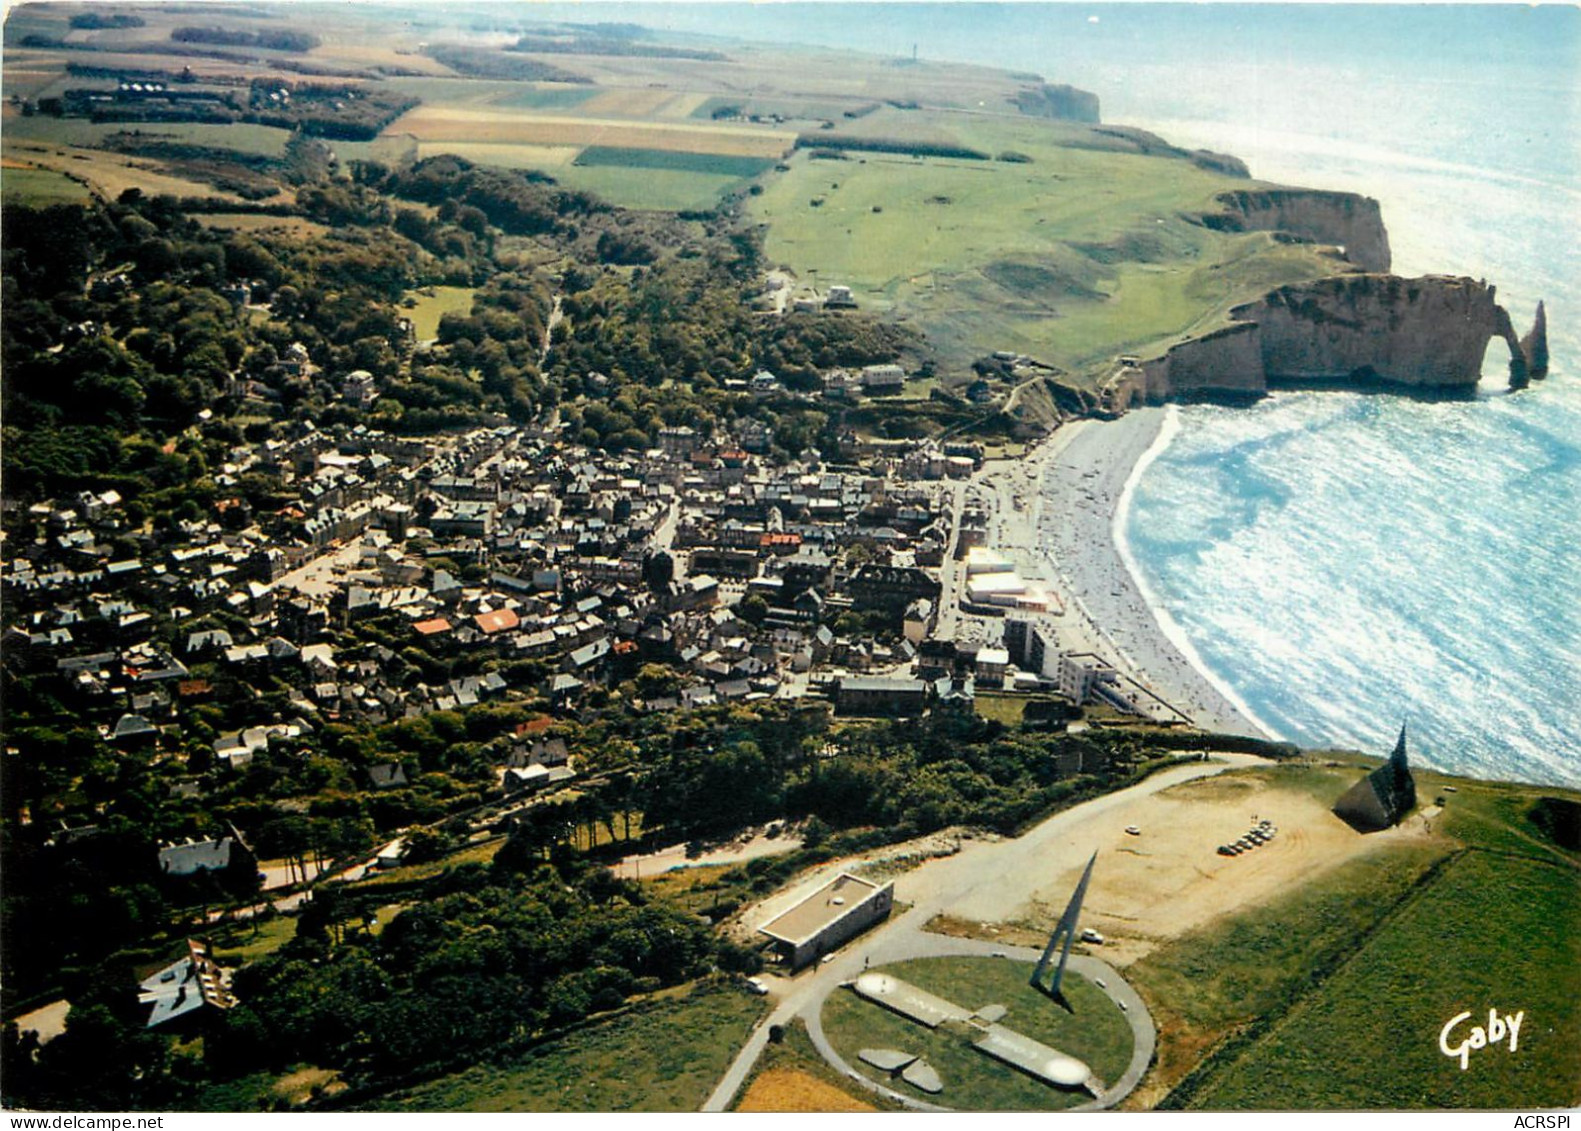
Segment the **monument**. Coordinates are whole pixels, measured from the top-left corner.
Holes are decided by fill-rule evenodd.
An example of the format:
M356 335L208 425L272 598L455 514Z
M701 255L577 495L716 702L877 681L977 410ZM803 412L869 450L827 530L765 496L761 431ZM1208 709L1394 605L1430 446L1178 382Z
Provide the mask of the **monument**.
M1076 937L1082 902L1090 880L1097 853L1095 851L1090 859L1065 911L1053 932L1043 954L1034 970L1030 985L1067 1004L1061 992L1062 981L1071 946ZM1060 949L1059 961L1051 982L1045 987L1043 981L1056 948Z

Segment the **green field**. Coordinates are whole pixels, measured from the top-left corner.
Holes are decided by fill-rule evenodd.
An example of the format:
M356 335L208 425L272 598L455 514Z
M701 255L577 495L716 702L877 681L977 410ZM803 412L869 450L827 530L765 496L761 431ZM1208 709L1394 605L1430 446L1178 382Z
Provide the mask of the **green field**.
M494 100L493 105L502 107L543 110L574 109L601 92L599 87L580 85L565 86L543 85L528 87L508 93Z
M741 183L739 176L660 169L572 164L553 169L552 174L562 185L591 192L612 204L629 209L673 211L710 209L715 206L723 194Z
M538 89L557 89L553 87L541 88L532 82L516 80L473 79L422 75L389 76L385 81L391 89L418 97L426 105L511 105L510 100L528 96Z
M271 954L296 936L297 920L294 916L276 916L252 925L232 927L228 935L215 937L213 941L213 954L216 961L229 966L237 966Z
M136 131L148 140L232 150L244 154L276 157L282 154L291 131L279 128L246 123L223 124L182 122L134 123L120 122L96 123L81 119L58 119L36 115L30 118L6 118L5 129L8 138L86 147L101 147L106 137Z
M1248 185L1181 160L1096 148L1090 131L1069 124L884 109L830 134L954 144L994 154L1012 150L1032 157L1028 164L847 150L840 159L824 159L802 149L748 206L753 219L768 223L767 256L823 283L847 283L873 307L915 317L956 366L1000 347L1026 352L1073 371L1099 367L1116 354L1167 342L1215 324L1230 305L1261 293L1272 284L1333 271L1308 248L1277 246L1265 236L1216 233L1188 222L1181 214L1210 210L1217 192Z
M659 210L706 210L715 206L724 193L773 167L773 160L757 157L647 149L591 146L583 150L570 165L553 169L556 179L571 187L588 190L616 205L627 208Z
M575 146L556 146L525 144L452 142L425 143L415 146L415 155L424 159L439 154L450 154L479 165L510 169L533 169L547 172L558 179L562 169L570 164L580 152Z
M648 170L662 170L744 178L756 176L776 164L772 159L747 156L686 152L673 150L637 149L600 146L588 146L575 160L575 165L590 167L604 166Z
M1166 1106L1236 1109L1494 1107L1574 1104L1581 1096L1581 1052L1552 1033L1575 1033L1581 1022L1581 854L1554 845L1528 817L1539 797L1564 791L1453 778L1422 770L1416 776L1420 805L1445 807L1429 821L1433 834L1390 841L1261 906L1226 916L1160 948L1126 968L1126 976L1148 1001L1160 1029L1159 1059L1137 1102L1153 1105L1174 1087ZM1465 1073L1437 1048L1439 1029L1464 1009L1483 1017L1494 1007L1528 1014L1517 1055L1482 1053ZM1355 774L1343 765L1284 765L1259 774L1329 802Z
M40 206L63 203L84 203L91 197L87 189L60 173L44 169L7 167L0 172L0 197L8 204L21 204Z
M1081 978L1067 975L1065 987L1075 1013L1071 1013L1028 985L1032 964L999 959L975 958L929 958L888 965L883 970L969 1009L995 1003L1009 1007L1004 1025L1085 1061L1106 1083L1118 1079L1129 1064L1133 1045L1128 1021L1104 993ZM908 1086L859 1061L856 1053L866 1047L893 1048L920 1054L934 1066L944 1082L945 1091L934 1098L911 1090L914 1097L964 1110L992 1111L1065 1109L1091 1101L1087 1092L1067 1092L1036 1080L975 1050L965 1038L969 1030L964 1024L947 1023L932 1031L844 990L836 990L823 1006L822 1023L829 1041L852 1067L899 1091L908 1092Z
M1374 1109L1568 1107L1581 1101L1581 924L1574 867L1473 851L1454 862L1420 897L1412 901L1270 1035L1197 1094L1192 1106L1199 1108L1370 1108ZM1472 1012L1450 1039L1452 1046L1486 1020L1491 1007L1508 1014L1524 1011L1516 1052L1503 1043L1472 1052L1467 1070L1439 1049L1440 1030L1460 1012Z
M688 995L647 1005L540 1047L508 1063L482 1065L382 1097L365 1110L394 1111L697 1112L763 1013L762 999L729 987L693 989Z
M867 101L839 101L831 99L810 98L714 96L709 98L690 113L692 119L715 120L715 113L733 111L740 116L767 117L775 114L789 121L800 122L843 121L847 112L856 112L875 105Z
M998 721L1008 727L1013 727L1020 724L1028 703L1027 696L985 693L978 693L974 700L974 710L981 717Z
M409 307L402 307L413 323L415 336L418 341L429 341L436 337L441 319L447 314L457 314L465 317L471 314L475 289L449 286L434 286L407 296L416 303Z

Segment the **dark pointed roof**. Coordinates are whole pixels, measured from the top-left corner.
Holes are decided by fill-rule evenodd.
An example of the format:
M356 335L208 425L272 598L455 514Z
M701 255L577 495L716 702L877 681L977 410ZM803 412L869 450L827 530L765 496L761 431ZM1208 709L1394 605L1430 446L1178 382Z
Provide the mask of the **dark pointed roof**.
M1402 727L1395 747L1390 757L1390 762L1396 767L1397 771L1407 770L1406 757L1407 724L1402 723Z
M1387 762L1357 782L1340 797L1333 807L1333 812L1359 831L1370 832L1396 825L1416 803L1415 785L1407 762L1406 728L1403 724L1397 743Z

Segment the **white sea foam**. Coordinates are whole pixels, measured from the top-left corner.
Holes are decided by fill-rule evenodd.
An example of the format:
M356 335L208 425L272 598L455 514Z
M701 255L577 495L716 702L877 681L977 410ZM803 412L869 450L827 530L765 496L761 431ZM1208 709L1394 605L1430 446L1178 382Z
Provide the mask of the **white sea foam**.
M1574 547L1581 516L1565 504L1581 487L1581 410L1579 391L1560 383L1515 398L1439 404L1356 394L1285 394L1246 410L1193 406L1178 410L1179 430L1129 487L1123 556L1149 600L1189 639L1209 673L1218 668L1265 726L1302 744L1376 748L1409 718L1418 757L1441 768L1487 776L1567 783L1581 781L1574 736L1581 732L1581 705L1573 691L1581 657Z
M1207 682L1265 735L1275 738L1281 737L1275 728L1259 717L1247 702L1202 659L1189 637L1171 615L1167 606L1153 590L1144 571L1139 568L1132 553L1128 531L1129 515L1136 488L1149 466L1165 452L1181 429L1179 406L1169 405L1157 436L1133 467L1124 485L1112 518L1111 530L1116 552L1166 639Z

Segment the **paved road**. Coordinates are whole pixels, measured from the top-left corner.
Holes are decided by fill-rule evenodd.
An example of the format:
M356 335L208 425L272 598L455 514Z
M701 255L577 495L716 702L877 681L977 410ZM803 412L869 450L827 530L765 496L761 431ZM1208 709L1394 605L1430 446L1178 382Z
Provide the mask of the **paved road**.
M870 964L879 964L919 953L941 953L927 948L951 945L923 930L933 918L981 893L1000 888L1005 893L997 902L1021 901L1021 889L1033 890L1049 876L1045 857L1073 828L1089 818L1186 781L1265 762L1249 755L1219 754L1210 762L1189 764L1157 773L1135 786L1099 797L1054 815L1021 837L994 842L971 842L955 855L928 861L896 881L896 899L912 904L908 910L861 936L825 962L783 982L787 986L770 1015L761 1022L704 1105L703 1111L726 1111L766 1046L771 1027L787 1024L798 1015L807 1016L838 984L852 979ZM1037 868L1027 866L1034 859L1040 862Z

